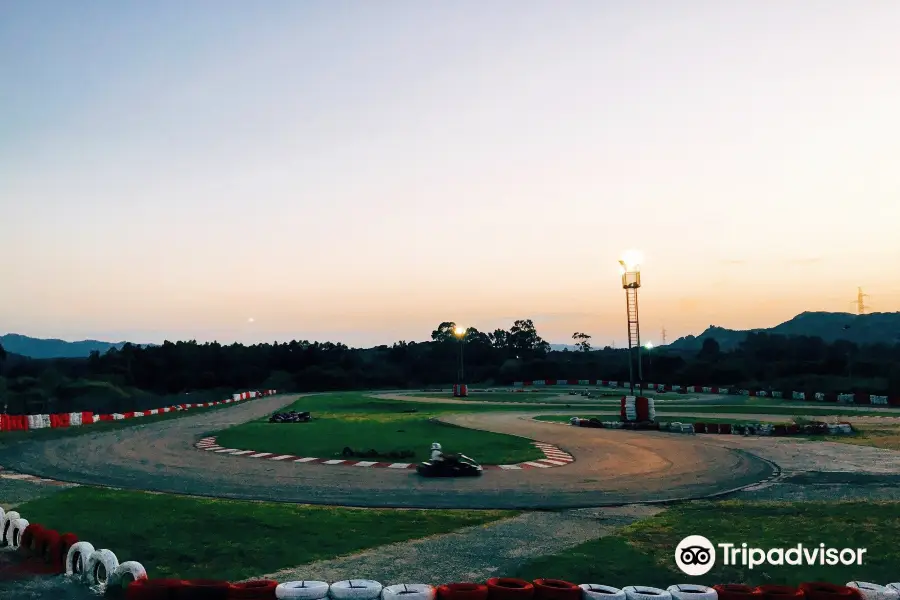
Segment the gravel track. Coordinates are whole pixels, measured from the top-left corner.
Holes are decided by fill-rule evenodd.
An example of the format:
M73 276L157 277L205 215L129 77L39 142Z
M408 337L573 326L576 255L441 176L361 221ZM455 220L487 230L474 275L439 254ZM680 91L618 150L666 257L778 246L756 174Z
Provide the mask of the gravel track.
M312 563L261 576L281 581L300 580L341 580L353 574L363 574L386 585L421 582L481 581L509 573L523 562L536 557L556 554L576 545L612 534L618 529L635 521L659 513L661 508L638 505L624 507L525 513L517 517L427 538L391 544L356 554Z
M53 440L25 442L0 450L0 465L13 470L58 480L93 485L226 498L371 507L521 509L577 508L680 499L721 493L766 479L774 473L772 464L748 454L695 437L569 428L510 415L485 413L453 416L455 424L523 436L557 445L573 454L577 461L565 467L516 471L492 471L477 479L430 480L406 470L333 468L323 465L285 464L264 459L246 460L196 450L192 445L207 433L268 415L298 398L285 395L255 400L220 411L209 412L118 430Z

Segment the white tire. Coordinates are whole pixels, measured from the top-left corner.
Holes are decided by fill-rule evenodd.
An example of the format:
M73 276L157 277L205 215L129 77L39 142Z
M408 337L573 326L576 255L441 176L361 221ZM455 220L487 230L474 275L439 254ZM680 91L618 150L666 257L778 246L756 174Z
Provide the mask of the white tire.
M275 592L276 598L281 599L322 600L328 596L329 588L329 583L322 581L293 581L279 584L276 588Z
M866 600L898 600L900 594L899 590L873 583L857 581L852 581L847 583L847 587L855 588L859 590Z
M107 549L94 550L89 556L83 574L83 581L90 585L105 585L111 575L119 565L118 559L113 552Z
M435 600L436 590L433 586L425 584L399 584L386 587L382 590L382 600Z
M66 558L65 571L66 575L80 577L83 572L89 557L96 550L91 543L81 541L72 545L69 549Z
M896 582L894 583L890 583L885 586L887 589L896 591L900 594L900 582Z
M646 586L627 586L622 590L626 595L627 600L672 600L672 596L668 591L658 588Z
M361 580L345 580L332 583L329 589L329 595L334 600L376 600L381 594L383 588L382 584L376 581L359 579Z
M22 535L30 523L25 519L19 518L12 521L10 528L10 533L8 534L9 546L16 550L20 547Z
M145 568L139 563L135 561L127 561L118 565L112 573L108 575L107 587L127 587L131 582L148 578Z
M707 586L692 584L678 584L667 587L667 590L675 600L718 600L718 593L713 589Z
M597 584L582 584L579 586L583 591L582 595L584 600L626 600L626 595L624 591L614 587Z
M0 531L0 546L5 547L10 544L9 537L11 533L11 525L14 520L21 518L19 513L15 511L11 511L5 514L2 525L2 531Z

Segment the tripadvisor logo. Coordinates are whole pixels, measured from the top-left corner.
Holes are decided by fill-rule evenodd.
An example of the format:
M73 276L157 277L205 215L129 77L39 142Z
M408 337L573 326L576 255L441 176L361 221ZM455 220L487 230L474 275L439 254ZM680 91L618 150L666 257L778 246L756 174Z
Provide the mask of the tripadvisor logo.
M692 535L683 539L675 549L675 562L682 572L691 576L699 576L708 573L717 562L716 548L720 549L723 566L742 566L751 569L760 565L783 566L820 565L818 566L855 565L863 565L863 555L868 551L864 548L838 548L828 547L823 543L808 546L801 544L787 548L772 548L766 549L751 547L746 544L722 543L714 544L704 536Z

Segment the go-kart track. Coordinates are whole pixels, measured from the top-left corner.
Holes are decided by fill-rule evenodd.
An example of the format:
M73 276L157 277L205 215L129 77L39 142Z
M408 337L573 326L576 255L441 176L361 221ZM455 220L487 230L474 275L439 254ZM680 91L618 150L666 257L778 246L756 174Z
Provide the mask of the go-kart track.
M225 409L117 430L52 440L25 442L0 450L0 465L10 470L71 483L224 498L371 507L506 509L557 509L671 501L719 495L768 481L780 474L778 465L757 455L754 440L675 435L666 433L580 428L532 420L527 412L503 412L456 414L443 418L456 425L521 436L557 446L575 457L575 461L559 468L518 470L492 470L477 478L451 479L426 479L409 469L355 469L290 461L250 460L196 449L195 444L211 432L266 416L298 399L296 394L264 398ZM857 448L867 453L878 449Z

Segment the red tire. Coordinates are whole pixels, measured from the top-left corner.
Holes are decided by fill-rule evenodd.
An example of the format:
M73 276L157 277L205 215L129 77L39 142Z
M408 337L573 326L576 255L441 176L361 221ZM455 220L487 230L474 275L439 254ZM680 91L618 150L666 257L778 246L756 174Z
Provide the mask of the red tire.
M762 594L758 589L742 584L720 584L712 587L717 592L719 600L761 600Z
M228 600L228 595L231 585L229 582L216 580L185 580L181 586L177 586L173 588L172 600Z
M804 591L795 587L779 585L764 585L757 588L760 593L763 600L804 600L805 596Z
M21 536L19 548L19 552L27 556L33 556L37 548L40 544L40 540L44 530L43 526L37 523L29 524L22 533Z
M799 589L803 591L807 600L862 600L863 596L859 589L822 582L805 582L800 584Z
M278 582L273 580L258 580L249 582L235 583L231 584L228 594L228 600L274 600L276 597L275 592Z
M51 550L53 546L59 543L61 536L56 530L45 530L38 540L36 549L33 555L47 564L52 566L52 562L47 558L51 556Z
M534 595L534 585L527 581L521 579L509 578L491 578L486 583L488 590L488 596L489 600L531 600Z
M56 543L47 550L47 554L44 556L44 560L53 567L57 573L64 573L66 558L70 547L79 541L77 536L72 533L67 533L60 536Z
M537 579L533 581L534 589L534 600L581 600L583 591L579 586L573 583L561 580L551 579Z
M489 592L487 585L474 583L451 583L438 586L437 591L437 596L438 600L487 600Z
M705 423L700 422L696 422L693 424L694 432L698 434L705 433L707 432L707 427Z
M184 585L184 581L173 579L145 579L132 582L125 588L125 596L126 600L171 600L176 597L175 594L176 590Z

